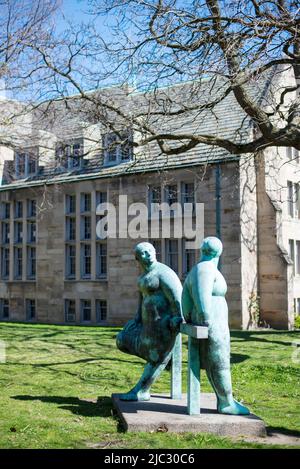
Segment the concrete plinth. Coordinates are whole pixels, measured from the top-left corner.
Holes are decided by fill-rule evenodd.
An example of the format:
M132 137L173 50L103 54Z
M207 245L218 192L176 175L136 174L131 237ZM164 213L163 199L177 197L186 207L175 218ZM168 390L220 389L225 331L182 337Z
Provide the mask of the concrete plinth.
M255 415L242 416L220 415L216 409L216 399L214 394L206 393L201 394L201 415L187 415L187 399L185 394L181 400L172 399L166 395L152 395L150 401L144 402L134 402L122 401L118 398L118 394L112 394L113 404L119 415L123 423L125 429L129 432L143 431L147 432L152 431L166 431L178 433L184 432L207 433L212 433L223 436L266 436L266 430L264 422Z

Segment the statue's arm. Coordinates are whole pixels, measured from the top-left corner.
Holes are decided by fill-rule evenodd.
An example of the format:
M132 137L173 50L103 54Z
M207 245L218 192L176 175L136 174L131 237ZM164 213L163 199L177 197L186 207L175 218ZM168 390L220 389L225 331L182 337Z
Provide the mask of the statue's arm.
M204 322L209 324L211 320L212 316L211 308L213 287L215 279L215 266L210 262L209 261L198 264L196 274L193 280L195 281L195 286L193 289L194 304L199 317L203 318Z
M182 286L177 276L172 277L168 278L160 277L160 285L162 290L164 294L167 298L170 304L170 325L172 329L178 329L179 324L183 321L182 308L181 304Z
M135 322L139 323L141 322L142 312L142 302L143 300L142 295L143 294L139 293L139 297L137 310L136 312L135 319L134 317Z

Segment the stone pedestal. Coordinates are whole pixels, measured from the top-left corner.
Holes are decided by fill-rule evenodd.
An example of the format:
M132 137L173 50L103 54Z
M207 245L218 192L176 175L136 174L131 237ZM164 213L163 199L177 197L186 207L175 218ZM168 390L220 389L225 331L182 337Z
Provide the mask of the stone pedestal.
M119 400L117 393L112 395L113 404L119 415L126 431L130 432L143 431L147 432L154 431L167 431L177 433L185 432L204 433L211 433L224 436L250 436L260 437L266 435L266 430L264 422L258 417L253 414L245 416L240 416L224 415L217 413L216 406L216 398L214 394L204 392L201 396L201 412L197 415L187 415L187 398L185 394L182 399L172 399L166 395L152 395L150 401L144 402L131 402Z

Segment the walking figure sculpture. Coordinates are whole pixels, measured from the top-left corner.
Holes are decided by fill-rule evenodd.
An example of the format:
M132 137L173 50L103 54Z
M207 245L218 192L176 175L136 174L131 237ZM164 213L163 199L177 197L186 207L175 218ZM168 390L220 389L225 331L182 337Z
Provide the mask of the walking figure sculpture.
M233 399L230 366L230 337L228 323L228 309L225 297L227 286L225 279L218 269L218 262L223 249L221 241L215 237L208 237L203 240L201 247L201 259L192 269L187 276L183 286L182 305L185 322L197 325L208 325L208 340L200 340L199 349L201 367L206 369L207 375L217 397L217 408L219 413L237 415L249 415L249 409Z
M123 352L143 358L147 363L141 377L138 382L129 392L119 395L120 400L139 401L146 401L150 399L150 389L152 385L166 367L172 356L172 351L182 320L181 300L182 288L181 282L175 272L167 266L157 261L155 248L151 243L143 242L137 245L135 249L135 256L141 268L142 272L138 280L138 286L140 294L138 310L134 319L129 321L117 336L117 347Z

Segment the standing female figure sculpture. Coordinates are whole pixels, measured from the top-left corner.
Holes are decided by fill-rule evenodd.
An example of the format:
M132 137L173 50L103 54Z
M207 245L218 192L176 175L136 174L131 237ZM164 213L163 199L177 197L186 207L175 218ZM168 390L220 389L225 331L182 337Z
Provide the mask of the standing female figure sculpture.
M228 310L225 296L227 289L226 281L218 268L219 259L222 252L222 243L217 237L208 237L203 240L201 247L201 258L199 263L195 265L189 273L184 283L182 298L183 315L187 323L192 323L196 325L208 325L208 340L200 340L200 346L199 350L201 367L206 369L208 377L217 397L217 408L219 413L238 415L249 415L249 409L233 399L230 366L230 337L228 323Z
M182 318L181 303L182 285L177 275L172 269L156 260L156 252L153 245L143 241L135 247L135 256L141 268L142 272L138 280L138 286L140 294L138 310L134 319L129 321L117 336L117 347L123 352L141 357L147 362L142 375L138 382L128 393L119 395L120 400L141 401L150 400L150 387L166 367L172 356L172 351Z

